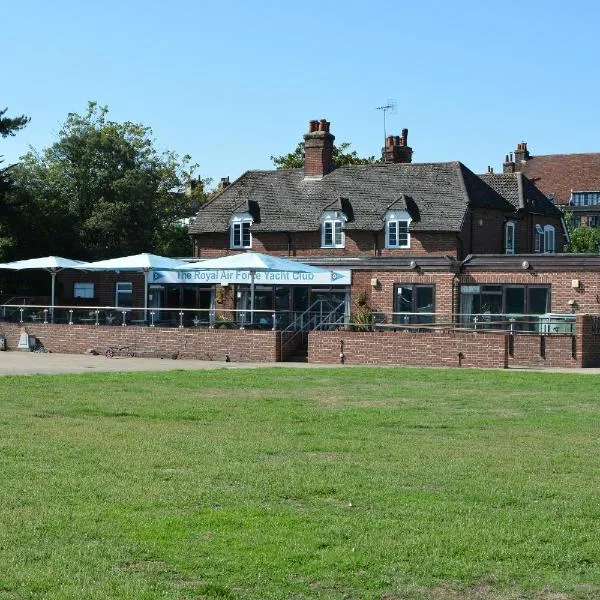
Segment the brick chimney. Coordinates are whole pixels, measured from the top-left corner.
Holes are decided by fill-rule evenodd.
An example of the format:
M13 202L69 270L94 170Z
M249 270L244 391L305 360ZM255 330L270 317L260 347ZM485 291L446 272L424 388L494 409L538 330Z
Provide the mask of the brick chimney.
M516 169L515 167L516 167L515 163L513 159L513 155L512 153L505 155L505 160L503 164L503 173L514 173Z
M408 129L404 128L401 136L387 136L384 149L382 147L382 161L388 163L411 163L413 150L408 144Z
M304 135L305 145L305 160L304 171L305 177L320 178L329 173L334 169L333 160L333 142L335 138L329 131L330 123L324 119L319 120L311 120L309 123L309 129L308 133Z
M530 159L530 154L527 148L527 142L522 142L518 144L517 143L517 147L514 153L515 161L517 165L525 162Z

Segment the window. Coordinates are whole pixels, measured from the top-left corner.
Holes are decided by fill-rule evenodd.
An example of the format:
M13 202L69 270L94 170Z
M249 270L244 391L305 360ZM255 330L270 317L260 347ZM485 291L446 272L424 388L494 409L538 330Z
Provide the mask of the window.
M590 215L588 218L588 223L589 227L599 227L600 225L600 216L596 215ZM574 223L574 218L573 221Z
M75 282L73 290L73 298L94 298L94 283L82 282Z
M555 230L554 226L550 225L544 225L544 253L555 253Z
M581 226L581 216L579 215L573 214L572 217L572 226L576 228Z
M538 253L542 252L543 249L544 231L540 224L535 224L535 252Z
M130 282L117 282L116 287L116 291L115 306L120 307L127 308L132 307L133 303L133 284Z
M461 321L467 323L493 321L493 315L535 315L548 313L550 309L550 286L520 285L506 284L502 285L462 285L460 289L461 298L460 303ZM524 321L524 328L531 328L535 325L529 321Z
M253 220L249 213L242 213L238 214L234 214L230 221L230 248L251 248L252 244L251 227Z
M385 248L410 248L410 238L409 227L411 220L410 215L405 211L389 211L385 217Z
M515 224L512 220L505 223L505 254L510 254L511 255L515 253Z
M393 319L395 323L430 323L434 322L434 285L400 284L395 285L394 308L394 314Z
M345 248L345 236L343 230L343 225L346 220L345 215L340 211L328 211L323 214L321 221L321 247L328 248Z

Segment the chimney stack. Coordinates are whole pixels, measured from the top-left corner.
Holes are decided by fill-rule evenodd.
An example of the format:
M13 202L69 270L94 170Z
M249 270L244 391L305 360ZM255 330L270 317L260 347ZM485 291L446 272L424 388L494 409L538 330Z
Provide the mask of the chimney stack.
M503 173L514 173L516 169L516 167L515 163L513 159L512 153L509 154L505 156L505 160L503 164Z
M219 189L222 190L229 186L230 185L230 181L229 176L225 177L222 177L220 180Z
M408 129L404 128L401 136L387 136L385 146L382 150L382 161L388 163L411 163L413 150L408 145Z
M530 158L530 154L527 148L527 142L522 142L517 144L517 148L514 153L515 158L515 162L518 166L521 163L525 163Z
M335 138L329 131L330 123L324 119L309 121L309 128L308 133L304 135L305 145L305 162L304 169L305 177L320 178L329 173L334 169L333 162L333 142Z

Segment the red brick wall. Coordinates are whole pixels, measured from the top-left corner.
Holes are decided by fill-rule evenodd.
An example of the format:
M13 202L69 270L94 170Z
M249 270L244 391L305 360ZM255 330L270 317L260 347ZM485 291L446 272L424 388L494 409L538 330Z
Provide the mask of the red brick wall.
M114 306L116 298L116 282L132 282L133 294L133 306L144 307L144 277L143 273L88 272L84 271L66 270L57 274L57 282L56 305L66 306L84 304L81 299L73 299L73 287L75 283L91 282L95 284L95 300L86 300L84 305Z
M279 349L280 337L279 332L247 330L140 327L67 325L57 324L51 325L38 324L25 326L27 333L36 336L50 352L82 353L91 348L103 354L109 346L119 345L128 346L143 356L153 356L179 354L180 358L204 360L223 360L227 353L233 362L276 362L279 358ZM7 338L8 350L17 350L21 328L19 324L9 323L0 323L0 330Z
M339 363L343 342L344 364L365 364L464 367L501 368L506 367L506 348L507 336L503 334L445 333L377 332L322 331L311 331L308 336L309 342L308 360L312 363Z
M469 268L466 264L464 274L459 276L459 282L463 284L508 284L551 285L551 311L555 313L567 313L572 312L572 307L569 303L570 299L575 301L574 309L579 313L600 314L600 277L594 271L580 271L544 272L532 269L519 271L505 272L469 272ZM576 289L572 287L572 280L579 280L581 286Z
M395 256L422 256L426 255L445 256L457 256L459 243L457 235L449 233L417 232L411 234L411 247L407 249L384 249L385 241L383 231L375 235L374 232L345 230L345 248L321 248L321 231L305 232L295 232L288 235L284 233L269 233L253 231L252 238L252 251L282 256L313 257L372 256L376 255ZM229 234L225 233L197 235L194 244L197 256L204 258L223 256L239 252L239 250L229 248Z
M522 334L513 336L512 341L509 340L508 367L582 367L581 352L577 352L576 346L573 342L574 337L569 335L547 335L543 336Z

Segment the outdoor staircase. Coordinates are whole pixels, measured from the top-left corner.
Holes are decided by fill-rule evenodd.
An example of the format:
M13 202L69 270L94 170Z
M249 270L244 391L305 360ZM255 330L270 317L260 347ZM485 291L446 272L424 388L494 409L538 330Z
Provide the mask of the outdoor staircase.
M324 307L323 300L317 300L305 311L296 317L286 328L281 331L281 353L282 361L289 362L308 362L308 335L311 330L336 328L343 324L347 321L345 313L345 305L344 301L331 309L331 305Z

